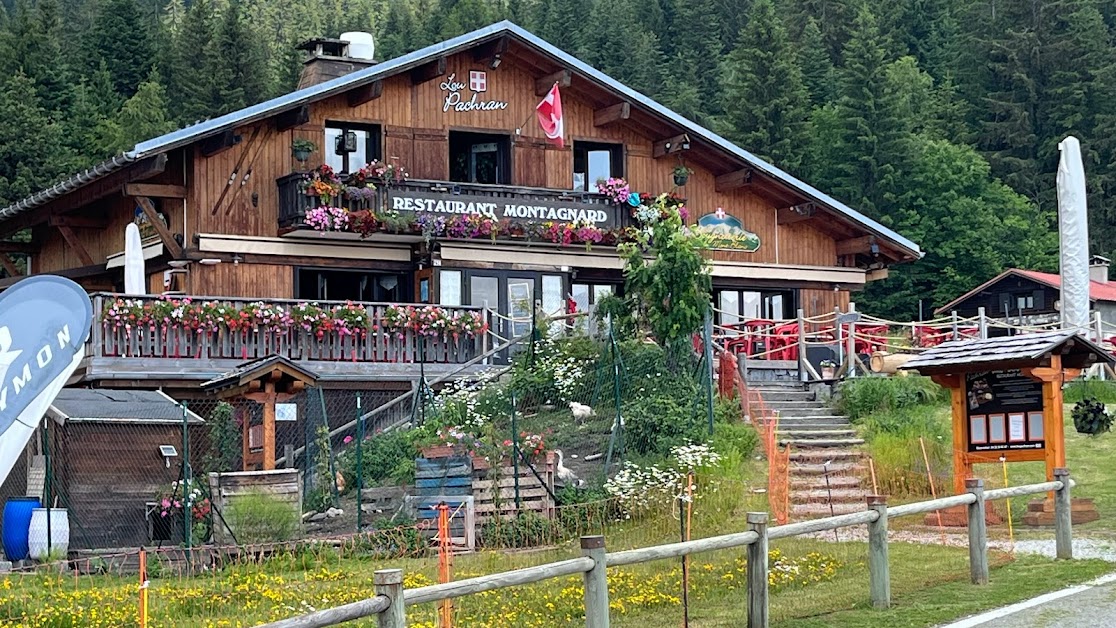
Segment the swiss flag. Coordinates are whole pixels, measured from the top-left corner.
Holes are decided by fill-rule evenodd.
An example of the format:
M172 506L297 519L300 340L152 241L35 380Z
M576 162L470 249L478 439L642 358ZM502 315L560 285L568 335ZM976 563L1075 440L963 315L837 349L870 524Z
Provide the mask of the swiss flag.
M539 123L547 138L553 141L560 147L564 147L564 124L560 94L558 84L557 82L537 106L536 111Z

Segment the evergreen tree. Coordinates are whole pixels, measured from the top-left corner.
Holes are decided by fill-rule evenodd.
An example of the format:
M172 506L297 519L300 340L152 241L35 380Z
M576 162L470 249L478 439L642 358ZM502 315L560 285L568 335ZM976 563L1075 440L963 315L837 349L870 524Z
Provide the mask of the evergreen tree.
M826 49L822 32L815 20L810 16L803 29L798 48L798 58L803 77L803 82L809 95L810 101L813 105L819 105L831 101L835 98L834 67L831 59Z
M213 38L210 43L205 65L213 89L209 95L211 115L217 115L236 110L266 99L269 94L265 54L254 31L244 18L238 2L232 2L226 8Z
M141 82L145 80L152 66L153 50L150 42L147 22L142 18L136 0L105 0L99 5L92 26L86 33L87 41L86 45L90 70L103 63L108 70L115 90L125 97L130 97Z
M121 152L132 149L138 142L159 136L173 129L174 125L168 120L165 89L159 84L157 74L153 72L146 82L141 84L135 94L125 102L114 120L104 120L101 135L110 153Z
M584 58L594 56L586 48L589 32L599 25L591 23L586 24L586 17L601 15L608 19L608 9L600 10L598 5L606 4L603 0L545 0L539 0L535 20L539 34L543 39L569 53Z
M173 35L165 64L161 68L163 72L163 81L174 104L174 118L181 127L209 117L214 113L213 90L213 77L209 72L209 64L204 62L205 52L210 49L215 22L215 18L210 0L195 0L181 19L181 25Z
M787 170L799 173L802 163L807 116L807 95L791 44L771 0L755 0L748 25L741 31L736 49L727 58L723 81L724 133L743 147Z
M721 103L719 96L719 73L710 69L717 67L723 48L714 0L676 0L674 9L676 28L672 29L671 52L678 63L672 64L671 69L696 79L696 88L699 99L700 115L695 119L708 125L710 118L720 113ZM674 77L670 80L685 80Z
M704 109L698 88L697 69L679 54L670 60L662 90L658 95L659 99L673 110L691 120L697 120L702 116Z
M657 36L644 27L636 10L635 0L598 0L585 33L586 60L597 68L621 82L648 95L653 95L658 91L662 58L661 48Z
M68 144L74 154L78 156L81 166L87 166L111 156L110 139L103 136L105 122L115 116L122 101L113 89L107 68L101 66L74 86L72 104L68 115L62 122Z
M71 170L77 162L63 138L62 130L41 104L37 87L29 77L21 72L5 77L0 84L0 118L5 121L0 127L0 204L7 205L44 188Z
M377 54L380 58L387 59L393 58L412 51L416 48L419 29L411 5L405 0L392 0L388 7L388 11L377 39Z

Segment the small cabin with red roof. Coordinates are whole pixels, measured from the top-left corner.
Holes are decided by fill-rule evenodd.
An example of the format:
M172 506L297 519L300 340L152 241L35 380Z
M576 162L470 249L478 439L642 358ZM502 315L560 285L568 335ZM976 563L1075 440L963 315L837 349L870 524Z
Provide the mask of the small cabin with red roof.
M946 315L955 311L960 317L976 317L982 307L987 318L1005 321L1014 325L1036 326L1060 321L1061 276L1057 274L1014 268L1009 269L934 311L939 315ZM1093 256L1090 261L1090 310L1099 315L1105 326L1116 326L1116 282L1110 282L1108 273L1111 260L1100 256ZM1002 335L1003 330L989 329L990 335Z

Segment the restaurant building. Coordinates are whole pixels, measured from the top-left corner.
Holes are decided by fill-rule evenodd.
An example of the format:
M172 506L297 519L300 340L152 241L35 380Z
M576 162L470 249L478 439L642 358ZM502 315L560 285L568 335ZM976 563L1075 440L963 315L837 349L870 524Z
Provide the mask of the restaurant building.
M125 226L138 221L142 230L149 293L122 306L110 295L97 296L92 346L78 378L83 385L190 390L245 361L276 353L307 362L326 388L402 378L396 364L412 360L389 333L354 340L327 328L309 345L269 328L202 333L214 321L184 321L181 312L165 313L149 331L119 321L141 301L150 305L162 296L219 301L229 307L205 314L215 320L231 311L266 317L268 303L294 309L301 302L365 302L377 330L389 329L395 303L441 304L462 316L477 312L491 327L485 332L462 328L469 340L439 348L431 362L462 363L501 340L524 332L536 301L546 313L591 309L600 298L623 289L622 264L615 247L627 228L639 228L633 205L597 191L598 180L622 179L633 193L653 197L667 193L683 198L692 226L715 233L719 248L710 252L718 322L793 318L800 307L808 317L846 307L851 294L886 276L890 265L920 259L919 246L813 187L614 80L512 23L502 22L388 61L373 60L364 34L306 42L308 56L298 91L140 143L135 148L0 210L0 228L6 236L30 228L31 243L0 242L0 262L14 275L13 256L26 255L28 272L67 275L94 293L122 293ZM558 92L562 123L547 136L535 109Z

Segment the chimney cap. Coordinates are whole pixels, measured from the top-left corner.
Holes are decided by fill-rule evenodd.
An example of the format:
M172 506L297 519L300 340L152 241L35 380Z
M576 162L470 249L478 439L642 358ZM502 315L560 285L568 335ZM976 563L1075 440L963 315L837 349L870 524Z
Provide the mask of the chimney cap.
M1111 265L1111 260L1105 257L1098 255L1093 255L1090 259L1090 265L1093 266L1105 265L1106 266Z
M306 50L313 53L339 57L343 57L347 56L349 41L337 38L329 38L321 37L309 39L297 45L295 49Z

